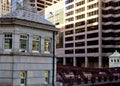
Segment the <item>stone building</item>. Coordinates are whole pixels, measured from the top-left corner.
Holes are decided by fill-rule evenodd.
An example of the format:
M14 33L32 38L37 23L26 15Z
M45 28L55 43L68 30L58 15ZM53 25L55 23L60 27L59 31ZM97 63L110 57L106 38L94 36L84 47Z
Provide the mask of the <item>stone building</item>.
M22 7L20 4L17 4L17 10L0 18L0 86L41 86L44 84L51 84L52 82L52 86L54 86L56 74L55 68L56 70L55 61L55 35L58 30L49 22L47 20L43 19L36 13L36 9L31 8L28 4L25 3Z
M120 53L116 50L113 54L109 56L109 65L110 69L112 67L120 67Z

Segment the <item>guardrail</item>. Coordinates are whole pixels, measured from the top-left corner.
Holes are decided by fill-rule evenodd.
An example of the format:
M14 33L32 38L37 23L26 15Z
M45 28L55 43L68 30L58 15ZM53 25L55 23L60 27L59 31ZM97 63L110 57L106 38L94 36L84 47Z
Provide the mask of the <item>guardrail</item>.
M62 65L57 65L57 80L58 82L62 82L63 84L63 86L98 86L102 85L105 86L103 85L112 86L113 84L117 84L115 85L118 86L118 83L120 86L120 67L110 68L83 68L74 66Z

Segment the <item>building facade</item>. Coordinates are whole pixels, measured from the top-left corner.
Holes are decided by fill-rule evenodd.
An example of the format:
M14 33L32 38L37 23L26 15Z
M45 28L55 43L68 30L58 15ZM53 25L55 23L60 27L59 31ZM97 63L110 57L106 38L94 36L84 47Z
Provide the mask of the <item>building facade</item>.
M64 60L66 64L77 65L77 66L88 67L108 67L108 61L109 63L108 56L117 49L119 52L120 50L120 40L119 42L120 37L119 33L120 35L120 26L119 28L120 21L118 20L120 17L120 0L78 0L66 0L65 15L65 22L64 41L65 55Z
M58 32L56 44L58 46L56 47L63 48L63 37L64 23L64 1L61 1L57 3L52 5L53 6L49 6L49 7L45 9L45 19L46 19L51 22L57 27L55 28L59 28L59 32ZM57 6L57 10L56 8Z
M51 6L51 5L60 1L62 0L29 0L31 5L32 6L36 8L37 8L38 11L40 11L44 9L49 6ZM12 10L14 11L16 8L16 2L18 2L22 4L23 2L23 0L12 0Z
M56 37L56 53L57 57L60 57L58 58L63 57L65 56L64 53L64 46L63 42L64 34L64 24L65 26L64 21L64 10L65 6L64 2L66 1L63 0L59 2L50 6L47 8L45 8L45 18L49 21L53 23L56 27L57 28L59 28L59 31ZM61 63L61 59L57 60L58 64L60 60L60 64Z
M51 23L46 20L41 18L31 7L31 10L29 5L25 3L24 7L23 7L20 5L18 5L17 10L11 13L0 18L0 86L41 86L44 84L48 84L48 86L52 84L52 86L54 86L56 80L56 76L55 55L55 34L57 30Z
M58 58L57 58L59 63L61 63L65 65L71 65L83 67L108 67L109 61L108 57L109 57L110 54L116 50L118 50L120 53L120 35L117 34L120 34L120 20L119 22L120 14L120 0L65 0L64 5L65 3L64 13L64 17L63 42L63 48L58 48L56 49ZM62 50L62 52L60 51L58 50ZM56 9L57 11L57 6Z
M11 0L0 0L0 17L6 14L11 12Z
M37 8L38 11L42 10L49 6L51 6L51 5L60 1L62 0L30 0L32 6Z
M113 54L109 56L109 68L111 68L114 67L112 68L116 67L120 67L120 53L118 51L117 53L117 49Z

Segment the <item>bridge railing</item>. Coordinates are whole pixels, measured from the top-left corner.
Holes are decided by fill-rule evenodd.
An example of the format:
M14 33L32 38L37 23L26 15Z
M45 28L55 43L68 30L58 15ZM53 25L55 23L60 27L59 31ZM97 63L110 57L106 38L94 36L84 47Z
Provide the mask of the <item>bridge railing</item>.
M62 82L64 86L72 86L76 84L78 85L79 84L90 84L88 85L92 84L111 83L120 83L120 70L119 66L118 68L83 68L71 66L64 65L66 66L62 65L58 65L57 68L57 74L59 75L59 79L57 76L57 81L60 82Z

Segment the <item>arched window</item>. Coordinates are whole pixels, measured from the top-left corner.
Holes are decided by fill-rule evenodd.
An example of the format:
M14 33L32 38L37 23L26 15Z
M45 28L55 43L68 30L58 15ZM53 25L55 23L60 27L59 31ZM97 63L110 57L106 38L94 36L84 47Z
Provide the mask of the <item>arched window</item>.
M33 36L32 43L32 50L35 51L40 51L40 37L38 36Z
M27 71L21 71L20 74L20 83L21 85L19 86L26 86L27 76Z
M12 33L5 33L4 36L4 49L12 49Z
M119 59L117 59L117 62L119 62Z
M114 59L114 62L116 62L116 59Z
M113 62L113 59L111 59L111 62Z
M26 34L21 34L20 37L20 43L19 48L20 46L20 51L25 52L26 51L28 46L27 47L28 41L28 35Z
M46 39L45 37L44 44L44 52L46 53L50 53L51 45L51 38L47 37Z

